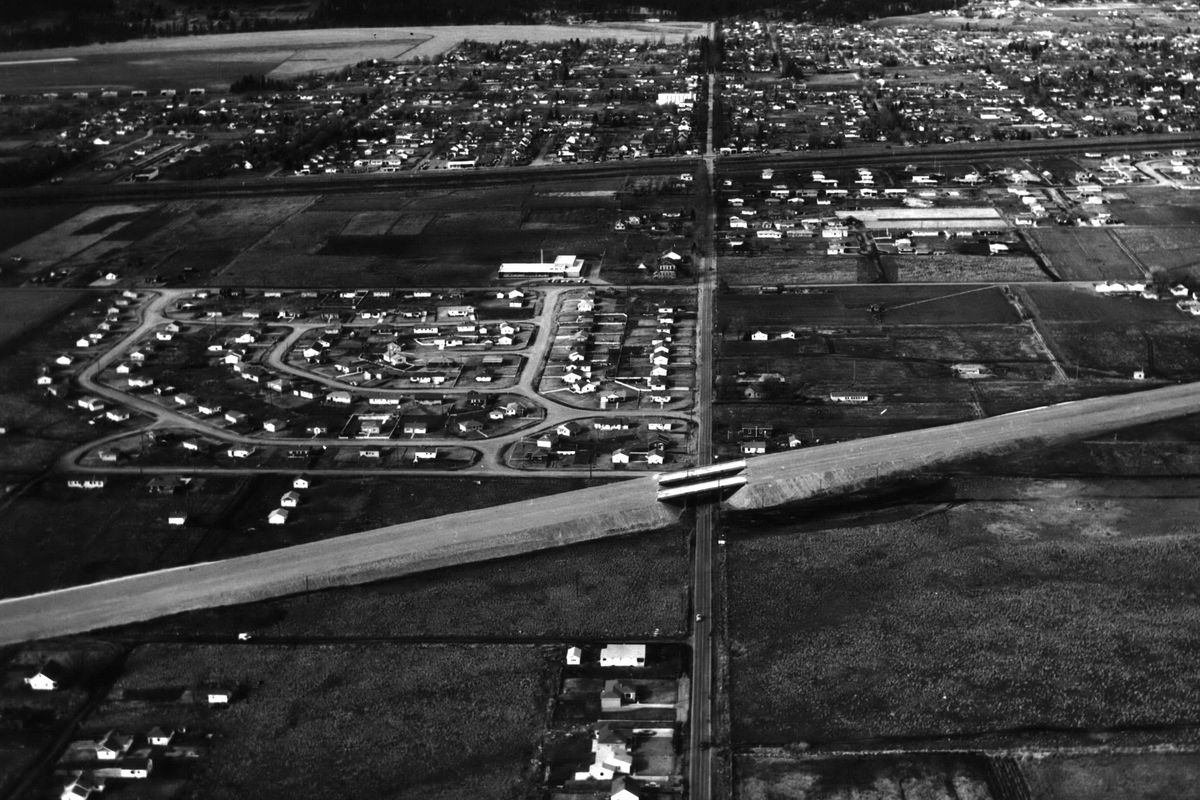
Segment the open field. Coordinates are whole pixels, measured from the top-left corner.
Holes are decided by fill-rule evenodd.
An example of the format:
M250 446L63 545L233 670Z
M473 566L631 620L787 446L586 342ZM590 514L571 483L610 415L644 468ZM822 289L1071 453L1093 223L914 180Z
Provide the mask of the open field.
M1200 671L1191 655L1200 626L1200 609L1190 588L1200 552L1191 521L1194 500L1073 496L1069 489L1057 496L888 511L881 521L782 523L767 533L763 526L731 524L729 548L734 712L733 735L735 743L879 743L894 737L991 736L1048 729L1084 732L1192 724L1200 712L1195 683Z
M869 308L874 304L881 304L885 311L883 321L886 325L924 324L1002 324L1018 322L1019 318L998 287L966 288L959 286L941 284L937 285L893 286L878 285L834 288L783 294L722 294L717 299L719 326L726 326L726 336L752 332L758 326L832 327L837 326L877 326Z
M687 605L686 531L667 529L606 541L581 544L498 561L440 570L432 573L272 601L184 614L114 631L115 635L201 634L233 637L239 631L253 631L256 636L546 636L572 638L677 636L684 628Z
M1141 260L1153 272L1161 270L1173 281L1200 278L1200 260L1197 256L1196 248L1200 241L1195 224L1169 227L1159 221L1156 226L1126 227L1116 233L1119 237ZM1200 223L1200 209L1196 220Z
M422 646L375 644L330 646L217 646L147 645L134 650L108 699L84 724L83 731L144 731L157 724L212 734L187 784L210 799L289 795L299 797L394 796L397 785L428 798L508 798L521 793L526 770L540 734L548 691L545 655L537 648L525 646ZM238 687L240 694L228 708L216 710L188 703L123 699L127 694L159 689L197 688L215 684Z
M685 36L698 37L703 31L702 23L618 23L586 26L494 25L322 29L155 39L42 50L35 53L16 52L0 53L0 62L32 62L0 65L0 93L21 93L109 89L224 88L244 74L264 74L277 79L297 78L312 73L328 73L368 59L397 60L435 56L468 39L484 42L511 40L555 41L575 38L658 39L664 36L669 43L678 43Z
M925 800L994 800L987 787L986 761L981 757L962 754L912 754L898 756L794 758L741 755L735 757L735 796L740 800L869 800L902 800L907 797Z
M1144 272L1118 244L1119 233L1112 228L1040 227L1026 232L1038 245L1047 258L1049 270L1061 280L1124 280L1145 278Z
M266 517L290 485L290 478L266 475L255 477L215 476L199 477L177 491L155 492L156 480L142 476L110 477L104 489L88 491L67 488L63 478L42 482L8 512L0 544L0 561L21 567L0 588L0 596L14 596L189 563L248 554L412 520L582 487L583 481L571 480L384 478L319 478L285 525L268 525ZM182 510L189 516L184 526L168 526L167 515ZM89 519L89 525L80 527L79 519ZM454 492L456 485L471 491Z
M1193 795L1200 782L1200 753L1147 753L1138 755L1052 756L1021 760L1021 767L1034 797L1044 800L1172 800Z
M894 271L894 280L898 282L964 283L1032 282L1048 281L1049 277L1041 269L1033 258L1022 256L983 256L940 253L931 256L894 255L883 258L885 269Z
M867 259L857 255L828 256L824 254L782 251L774 253L742 257L738 256L722 256L719 261L719 272L721 280L731 286L827 284L852 284L865 279L867 272Z
M13 290L0 293L0 353L10 344L21 340L27 335L35 332L37 328L53 319L80 301L84 292L67 291Z

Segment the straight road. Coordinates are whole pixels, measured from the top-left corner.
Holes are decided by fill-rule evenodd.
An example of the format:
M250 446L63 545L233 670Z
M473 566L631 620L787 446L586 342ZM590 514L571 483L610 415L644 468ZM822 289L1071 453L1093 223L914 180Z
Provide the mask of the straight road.
M713 787L713 760L714 656L713 575L714 503L704 502L696 506L692 577L694 622L689 726L689 800L710 800ZM716 220L715 189L715 160L713 148L715 89L715 74L708 74L708 131L704 167L704 188L707 192L704 244L699 273L696 357L698 465L704 466L712 463L713 305L716 270L713 241Z

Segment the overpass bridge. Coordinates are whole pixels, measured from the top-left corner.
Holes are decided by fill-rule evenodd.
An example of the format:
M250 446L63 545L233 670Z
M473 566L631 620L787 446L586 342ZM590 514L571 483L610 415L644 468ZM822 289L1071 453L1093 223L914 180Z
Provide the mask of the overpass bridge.
M312 543L221 561L204 563L0 601L0 644L84 632L196 609L256 601L311 590L369 582L429 570L663 527L678 522L681 513L677 505L659 500L660 484L654 475L618 483L386 527ZM759 509L843 492L981 454L1032 448L1200 412L1200 384L1187 384L1077 401L967 422L748 459L737 474L744 478L724 502L733 510ZM701 474L699 483L731 477L718 471L715 478ZM694 475L679 485L697 485Z

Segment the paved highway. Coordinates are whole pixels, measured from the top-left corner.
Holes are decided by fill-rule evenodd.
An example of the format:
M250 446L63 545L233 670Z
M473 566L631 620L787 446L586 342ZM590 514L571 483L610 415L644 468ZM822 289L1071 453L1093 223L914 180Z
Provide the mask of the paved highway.
M693 614L691 693L689 707L689 800L709 800L712 794L713 778L712 730L714 645L713 580L712 548L714 536L714 504L704 503L696 507L692 572ZM712 245L716 221L716 205L712 200L715 187L715 160L713 156L715 77L711 72L708 76L708 131L704 175L709 211L705 219L704 246L698 278L698 306L696 355L698 466L712 464L713 294L716 277L716 265Z

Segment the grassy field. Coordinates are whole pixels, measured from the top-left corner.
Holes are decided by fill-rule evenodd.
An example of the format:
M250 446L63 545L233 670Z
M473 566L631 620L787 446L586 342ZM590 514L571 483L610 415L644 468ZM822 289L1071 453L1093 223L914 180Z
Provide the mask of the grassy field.
M1049 270L1063 280L1119 280L1138 279L1144 277L1142 270L1120 247L1115 238L1117 234L1113 230L1101 228L1045 227L1029 231L1027 235L1036 241L1048 260Z
M223 646L149 645L136 649L109 698L84 724L84 730L143 730L160 723L214 735L188 781L189 791L206 798L396 796L397 789L426 798L509 798L520 794L541 728L547 694L547 663L540 649L524 646L416 646L376 644L328 646ZM200 705L121 700L125 691L198 686L212 682L240 686L244 695L227 709L212 710Z
M1192 753L1138 754L1134 755L1084 756L1057 756L1022 760L1021 767L1034 797L1044 800L1173 800L1194 795L1200 780L1200 754Z
M460 567L363 586L331 590L312 595L180 615L136 627L137 632L232 635L247 629L259 635L463 636L644 637L677 635L683 628L688 600L686 533L675 528L616 539L547 550L525 556Z
M887 259L896 271L896 280L900 282L972 283L1049 281L1049 277L1038 266L1034 259L1021 256L994 257L950 254L943 254L934 257L901 255L892 256Z
M1173 280L1194 279L1200 276L1195 255L1197 242L1195 223L1167 227L1161 219L1142 227L1127 227L1118 231L1117 235L1142 261L1152 271L1161 270ZM1200 209L1194 209L1196 222L1200 222Z
M13 343L21 340L41 326L73 306L84 296L84 292L64 291L12 290L0 293L0 352Z
M132 476L110 477L104 490L85 491L67 488L64 479L43 481L10 509L0 539L0 561L20 567L0 587L0 595L13 596L204 560L232 557L361 531L366 529L573 489L584 485L583 480L482 479L463 484L466 479L319 478L285 526L267 525L266 517L290 485L290 477L266 475L252 478L211 476L195 479L186 490L172 494L151 493L151 478ZM177 527L166 524L169 513L187 511L187 525Z
M883 322L890 325L1009 324L1020 320L998 287L968 288L947 285L873 286L842 287L787 294L727 293L718 296L718 328L734 338L752 332L758 325L817 327L851 326L873 328L879 325L869 310L874 303L884 306Z
M928 754L927 755L820 758L784 758L747 755L735 757L735 796L740 800L904 800L909 797L924 800L993 800L987 786L984 760L977 756Z
M1048 729L1096 730L1193 724L1200 715L1200 698L1195 689L1200 670L1192 655L1200 626L1200 606L1194 596L1194 572L1200 564L1200 542L1194 535L1191 500L1097 499L1066 496L1021 502L969 503L905 520L824 528L819 522L782 524L766 535L762 526L730 527L733 735L736 743L836 742Z

